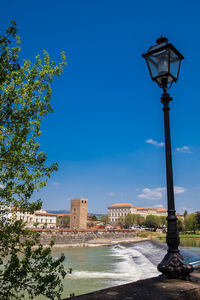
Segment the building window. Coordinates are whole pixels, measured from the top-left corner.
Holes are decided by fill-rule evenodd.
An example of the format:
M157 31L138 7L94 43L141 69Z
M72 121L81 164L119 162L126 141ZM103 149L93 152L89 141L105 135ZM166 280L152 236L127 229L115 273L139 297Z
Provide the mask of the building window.
M76 208L74 208L74 213L76 210Z
M74 219L76 219L76 216L74 216Z

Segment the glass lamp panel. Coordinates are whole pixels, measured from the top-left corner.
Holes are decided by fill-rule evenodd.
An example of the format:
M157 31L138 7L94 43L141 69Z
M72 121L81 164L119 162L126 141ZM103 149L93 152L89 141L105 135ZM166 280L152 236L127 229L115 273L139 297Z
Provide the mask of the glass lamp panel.
M167 83L170 83L174 81L174 78L172 76L168 75L169 76L163 76L156 79L156 83L157 81L160 86L162 84L162 80L165 78L167 81Z
M169 58L168 53L168 49L160 51L159 51L151 55L147 58L148 60L148 61L152 76L154 78L158 76L163 76L168 73L168 60Z
M179 58L171 49L170 52L170 72L177 80L179 68L181 60Z
M158 65L155 57L151 56L149 56L148 58L147 56L147 61L151 74L152 78L156 77L157 75Z

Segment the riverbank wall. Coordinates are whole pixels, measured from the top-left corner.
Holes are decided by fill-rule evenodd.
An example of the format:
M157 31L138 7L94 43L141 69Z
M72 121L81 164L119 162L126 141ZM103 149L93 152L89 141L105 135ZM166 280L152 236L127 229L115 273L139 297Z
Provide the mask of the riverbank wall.
M190 281L174 279L162 279L159 277L150 278L150 279L141 280L123 285L113 287L82 295L73 297L69 299L78 300L156 300L170 300L174 299L179 300L196 300L200 299L200 273L193 272ZM70 298L66 298L62 300L66 300Z
M54 247L71 247L92 246L109 245L121 243L133 242L143 240L143 238L138 238L137 233L133 230L78 230L56 229L43 229L41 230L37 229L36 231L40 233L40 243L43 245L49 245L50 241L54 241Z

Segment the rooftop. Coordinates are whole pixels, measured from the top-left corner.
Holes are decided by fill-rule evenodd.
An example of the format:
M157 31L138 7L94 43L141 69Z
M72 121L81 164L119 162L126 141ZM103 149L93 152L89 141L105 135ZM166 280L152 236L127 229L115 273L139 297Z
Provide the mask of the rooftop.
M142 209L147 210L158 210L155 208L149 207L145 207Z
M131 204L127 203L117 203L110 206L111 207L135 207Z
M70 216L72 214L68 213L63 213L65 214L56 214L56 216L61 217L66 216Z
M149 210L153 211L162 212L167 212L167 209L163 208L159 208L145 207L139 208L129 203L118 203L114 204L108 207L108 208L123 207L134 207L139 211L151 211Z
M166 212L168 210L164 208L158 208L157 211L160 212Z
M56 214L49 213L45 212L35 211L35 215L41 215L52 216L56 216Z

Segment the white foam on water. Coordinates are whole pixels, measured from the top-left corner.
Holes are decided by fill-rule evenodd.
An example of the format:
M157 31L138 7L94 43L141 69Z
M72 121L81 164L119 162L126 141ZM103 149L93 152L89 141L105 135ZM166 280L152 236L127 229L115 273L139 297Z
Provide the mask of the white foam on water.
M120 273L124 275L120 279L127 282L127 278L129 279L128 282L135 281L141 279L149 278L155 276L159 274L155 265L151 263L151 261L139 251L136 249L130 247L116 246L118 247L113 247L113 252L114 256L116 256L121 257L122 261L115 264L115 271Z
M139 251L131 247L126 247L119 245L112 247L109 256L118 257L119 261L115 262L111 267L110 272L105 272L83 271L78 271L74 270L71 275L67 275L72 279L109 279L111 285L121 284L152 277L157 276L159 273L155 265L151 263L151 261Z
M94 278L111 279L120 279L122 278L120 277L125 275L122 273L103 272L102 272L84 271L74 271L69 275L67 275L71 278L74 279L90 279Z

